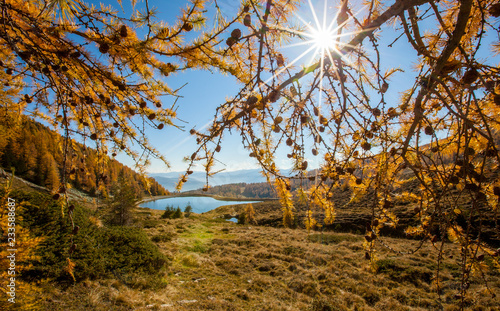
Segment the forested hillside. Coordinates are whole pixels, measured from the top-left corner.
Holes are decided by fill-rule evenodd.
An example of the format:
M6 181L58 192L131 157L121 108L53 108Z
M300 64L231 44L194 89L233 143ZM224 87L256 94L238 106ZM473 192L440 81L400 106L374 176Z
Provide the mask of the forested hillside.
M240 198L275 198L276 194L273 188L267 183L264 182L260 183L236 183L224 185L214 186L209 188L204 191L201 189L186 192L188 193L199 194L205 194L216 195L225 197Z
M412 0L360 1L337 0L147 1L96 1L72 0L2 0L0 4L0 166L14 174L0 174L0 279L10 280L0 288L0 310L273 310L500 310L500 149L498 143L500 104L500 0ZM170 211L137 209L138 195L164 193L156 183L113 160L119 151L128 155L142 174L149 167L182 167L175 192L196 178L196 170L204 171L207 191L222 170L257 165L270 186L235 186L210 190L254 196L274 195L279 199L200 214L177 211L175 219L161 218ZM93 196L92 203L71 193L78 188ZM244 179L218 183L256 182ZM15 175L46 187L41 189ZM238 218L237 224L225 219Z
M274 186L266 182L248 183L240 182L242 183L233 183L209 187L208 189L199 189L185 192L185 193L219 195L218 196L238 198L253 198L260 199L277 198L278 195ZM315 170L309 172L307 179L301 178L290 178L287 186L291 193L297 194L297 190L301 187L310 187L315 184L315 179L318 178L328 180L328 176L321 175L315 176L319 173ZM332 181L324 181L329 186L331 186Z
M62 186L63 166L64 157L62 151L63 137L39 123L23 118L21 126L22 131L16 131L12 136L0 143L0 166L8 171L15 170L15 175L39 185L54 190ZM120 179L126 180L137 195L149 194L156 195L168 194L166 190L152 178L146 178L114 159L106 155L99 156L96 150L79 143L72 141L72 156L66 159L68 182L73 187L92 195L108 193L114 184L118 183Z

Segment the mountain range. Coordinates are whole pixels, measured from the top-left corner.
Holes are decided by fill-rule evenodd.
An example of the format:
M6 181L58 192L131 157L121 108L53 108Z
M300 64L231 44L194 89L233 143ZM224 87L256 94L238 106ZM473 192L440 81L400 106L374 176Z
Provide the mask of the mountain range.
M250 170L227 171L220 172L209 178L209 185L214 186L237 183L255 183L266 182L265 177L261 174L259 169L248 169ZM153 177L156 181L169 191L174 192L175 190L175 186L178 182L180 176L184 174L184 172L169 172L167 173L150 173L149 176ZM196 171L189 175L188 181L183 185L182 191L188 191L203 188L206 184L206 173L203 171Z

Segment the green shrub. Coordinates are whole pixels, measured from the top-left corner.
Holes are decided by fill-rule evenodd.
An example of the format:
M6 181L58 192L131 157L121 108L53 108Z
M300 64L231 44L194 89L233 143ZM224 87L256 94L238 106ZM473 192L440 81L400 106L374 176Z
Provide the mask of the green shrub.
M35 236L43 237L43 241L39 245L36 251L39 259L32 261L32 269L24 273L24 277L37 279L46 278L71 281L71 277L66 270L68 256L75 264L74 275L77 280L92 279L133 272L149 274L156 273L166 264L167 260L160 252L155 244L151 242L142 229L126 227L99 227L90 220L91 213L83 207L76 206L73 215L74 222L81 228L76 235L72 235L72 225L68 216L62 216L61 208L49 195L37 193L18 193L13 194L18 202L26 201L26 207L22 215L23 225ZM69 254L72 238L77 247L73 253Z
M165 207L165 211L162 215L161 218L166 219L173 219L182 218L183 216L182 212L179 206L175 210L173 206L167 206Z
M246 222L246 216L244 212L243 212L239 214L237 218L237 223L240 224L245 224Z
M105 230L101 230L102 236L101 242L103 246L109 250L108 256L106 256L106 267L111 270L117 270L123 272L143 272L151 274L160 270L166 264L166 258L160 252L156 246L152 243L144 232L138 228L131 228L113 227Z
M161 218L166 219L171 219L173 214L174 214L175 210L174 210L173 206L166 205L168 206L165 207L165 211L162 215Z
M154 228L163 223L161 220L157 219L146 219L142 221L142 227L147 229L152 228Z

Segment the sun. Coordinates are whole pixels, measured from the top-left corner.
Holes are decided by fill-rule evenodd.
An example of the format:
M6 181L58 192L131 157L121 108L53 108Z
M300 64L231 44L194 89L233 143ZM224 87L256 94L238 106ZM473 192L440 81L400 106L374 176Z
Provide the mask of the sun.
M306 66L308 66L319 61L321 68L323 72L323 66L328 63L333 64L335 59L341 59L349 64L350 62L345 56L343 52L344 47L348 45L345 41L345 37L351 37L354 33L345 31L344 27L349 20L339 23L338 18L340 12L328 7L328 0L323 1L324 7L320 10L315 8L311 0L307 0L311 14L312 20L308 21L298 13L294 13L296 17L303 25L301 30L286 28L281 29L294 34L301 40L283 47L286 48L305 47L301 54L288 63L287 68L301 62ZM286 68L282 68L277 74L284 72ZM318 12L323 12L322 16L318 16ZM304 58L309 58L309 60L304 62ZM281 28L276 25L278 29Z
M311 28L307 36L310 37L309 43L313 45L317 51L316 54L323 56L327 55L333 51L337 51L338 40L336 40L337 36L334 32L327 28Z
M301 47L305 48L299 55L291 59L285 66L278 69L272 76L265 80L263 85L268 83L278 76L299 63L306 71L319 69L319 74L318 105L321 106L323 90L323 80L327 76L330 69L336 66L338 61L352 65L352 61L346 55L346 47L354 48L345 41L361 31L346 31L346 26L353 17L344 16L340 19L341 10L336 10L328 6L329 0L324 0L322 10L317 10L314 6L311 0L307 1L311 14L312 20L308 20L299 13L295 12L294 15L299 20L302 25L301 29L282 27L278 25L273 25L277 29L294 34L299 40L295 42L282 47L285 49L295 48L293 53L299 51L296 47ZM317 17L319 12L323 12L321 18Z
M341 50L348 44L344 42L343 38L351 36L356 33L345 31L344 27L349 19L348 18L342 22L339 22L339 17L340 11L338 11L334 14L329 13L332 11L328 6L328 0L324 0L324 5L322 10L315 9L311 1L312 0L308 0L309 8L313 18L313 22L306 22L300 15L296 15L298 19L302 22L305 27L305 30L298 33L303 40L298 45L309 47L303 55L312 53L313 56L310 62L312 62L320 58L322 66L324 64L324 60L328 59L332 64L334 58L341 58L347 62ZM318 16L317 12L324 12L321 20Z
M301 47L305 48L299 55L291 59L285 66L280 68L261 85L265 85L294 66L300 64L304 71L310 72L319 69L318 107L321 107L324 95L323 92L323 83L326 77L331 73L330 69L336 67L339 61L352 66L352 62L346 54L347 50L351 50L355 47L349 46L348 40L362 31L348 31L346 25L355 17L349 17L346 13L328 6L329 0L324 0L322 9L317 10L314 6L311 0L307 0L312 17L312 20L307 20L297 12L294 13L295 17L299 20L302 25L301 29L281 27L278 25L272 25L279 30L294 34L299 40L283 47L285 49L294 48L294 52L299 51L296 47ZM317 17L319 12L323 12L321 18Z

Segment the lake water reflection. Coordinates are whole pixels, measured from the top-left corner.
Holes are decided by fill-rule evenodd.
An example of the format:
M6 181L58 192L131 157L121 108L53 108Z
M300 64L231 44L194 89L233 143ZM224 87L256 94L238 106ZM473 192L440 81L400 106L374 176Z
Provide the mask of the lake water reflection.
M211 197L195 196L197 197L176 197L161 199L154 201L147 202L139 204L141 205L139 206L153 209L164 210L166 206L172 206L175 208L179 207L183 211L188 204L190 204L192 208L192 212L197 213L203 213L214 209L220 206L229 205L255 203L260 201L224 201L215 199Z

